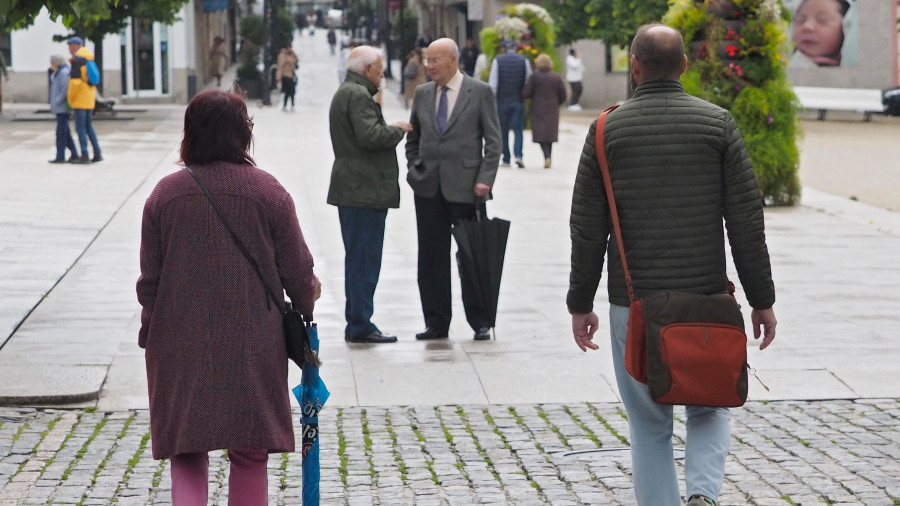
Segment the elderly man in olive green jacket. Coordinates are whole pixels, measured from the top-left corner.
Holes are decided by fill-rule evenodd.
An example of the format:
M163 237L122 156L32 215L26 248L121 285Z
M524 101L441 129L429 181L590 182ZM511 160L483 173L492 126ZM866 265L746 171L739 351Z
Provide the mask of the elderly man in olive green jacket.
M387 209L399 207L399 169L395 147L412 128L410 124L401 121L388 126L382 115L380 107L373 99L383 78L383 61L379 50L369 46L360 46L350 52L347 63L347 76L332 99L329 116L332 145L335 156L327 202L338 207L345 252L345 314L346 320L345 341L356 343L381 343L396 342L397 338L382 332L371 320L374 310L374 294L380 273Z

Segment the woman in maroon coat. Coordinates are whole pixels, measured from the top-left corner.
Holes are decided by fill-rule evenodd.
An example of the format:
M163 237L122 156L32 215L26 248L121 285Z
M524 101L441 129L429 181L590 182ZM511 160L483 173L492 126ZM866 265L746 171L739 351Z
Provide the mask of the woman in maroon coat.
M145 349L149 394L153 458L172 460L172 497L174 506L207 504L208 451L227 448L231 469L229 481L229 504L260 505L267 504L267 453L295 451L287 378L288 368L281 313L268 297L263 285L222 224L200 187L185 169L162 178L146 202L143 215L140 260L141 275L137 283L138 300L143 307L138 345ZM207 187L229 223L259 265L268 284L279 292L283 288L301 314L311 314L321 286L313 271L313 260L302 235L292 198L274 177L256 167L247 152L252 138L252 124L243 100L235 94L214 90L199 94L186 109L181 159Z
M566 101L566 92L565 85L560 75L551 71L552 61L548 55L542 54L536 58L535 64L537 71L530 76L522 92L523 98L532 99L530 112L533 142L540 144L545 158L544 168L551 168L551 159L552 143L558 142L559 107Z

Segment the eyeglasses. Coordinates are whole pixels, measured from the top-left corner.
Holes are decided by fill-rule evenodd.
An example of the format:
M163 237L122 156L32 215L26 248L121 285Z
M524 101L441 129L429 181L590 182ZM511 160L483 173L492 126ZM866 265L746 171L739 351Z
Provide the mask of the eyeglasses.
M436 65L440 64L443 60L440 58L427 58L423 60L423 64L427 66L432 65Z

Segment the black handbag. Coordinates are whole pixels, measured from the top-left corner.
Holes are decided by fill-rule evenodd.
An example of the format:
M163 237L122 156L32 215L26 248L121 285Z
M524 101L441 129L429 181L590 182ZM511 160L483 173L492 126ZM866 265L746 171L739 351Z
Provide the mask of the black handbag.
M255 272L263 285L269 297L282 312L285 343L288 357L302 369L305 363L317 368L322 364L316 353L311 349L308 328L312 324L312 315L303 315L292 307L292 303L284 301L284 297L277 297L274 290L270 287L263 276L258 264L242 242L237 236L212 198L208 190L191 168L185 167L188 172L198 184L218 217L226 229L233 241Z

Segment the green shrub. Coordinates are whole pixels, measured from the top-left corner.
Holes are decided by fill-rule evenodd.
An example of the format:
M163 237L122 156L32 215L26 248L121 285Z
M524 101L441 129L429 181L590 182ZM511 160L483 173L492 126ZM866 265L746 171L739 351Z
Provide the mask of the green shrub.
M522 32L515 31L501 35L500 31L515 24L504 18L498 19L493 26L487 27L480 32L481 50L488 60L488 65L499 52L503 39L508 38L515 40L519 47L518 51L531 61L541 54L547 54L553 61L553 70L558 72L562 70L564 63L559 57L555 48L555 36L553 20L545 9L535 4L525 3L506 5L500 13L510 20L520 19L525 23Z
M798 103L785 73L788 52L787 21L788 12L775 0L672 0L670 9L662 21L681 32L684 38L689 61L688 69L681 79L687 92L729 110L741 131L764 198L772 205L792 205L799 199L801 189L798 178L799 156L796 141L800 134L797 118Z

